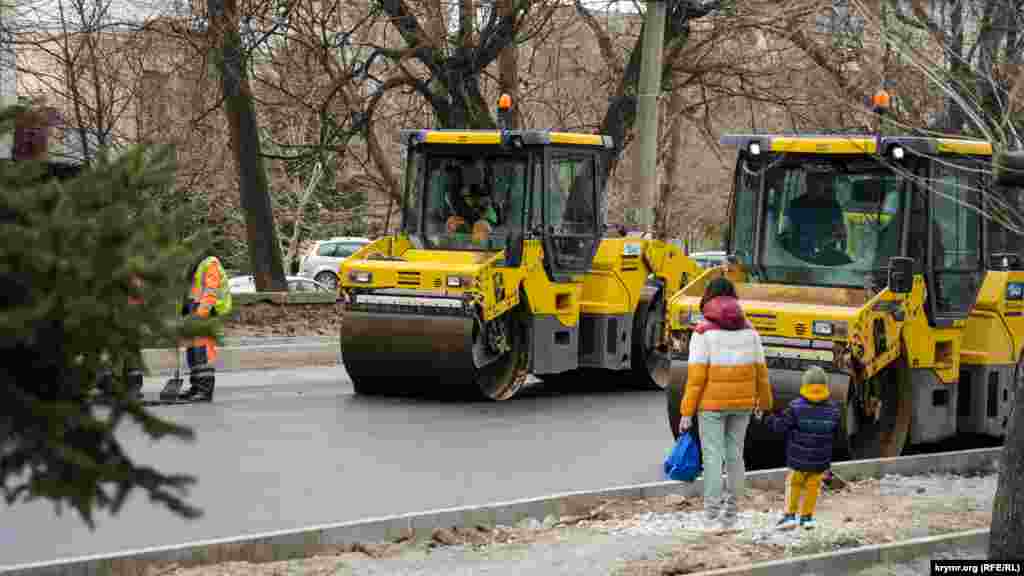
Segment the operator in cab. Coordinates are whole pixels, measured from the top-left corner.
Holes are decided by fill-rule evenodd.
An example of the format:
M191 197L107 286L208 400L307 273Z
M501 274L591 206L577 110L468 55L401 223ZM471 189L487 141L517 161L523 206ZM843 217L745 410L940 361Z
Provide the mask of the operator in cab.
M849 264L853 261L846 253L837 247L845 238L845 227L842 209L836 200L830 174L807 174L807 192L791 201L787 209L792 233L791 251L800 258L817 265L830 266Z
M488 183L486 167L483 160L479 159L462 167L458 189L450 199L455 213L448 217L446 224L449 234L470 235L474 243L482 244L486 242L494 228L498 226L498 216L493 204L492 192Z

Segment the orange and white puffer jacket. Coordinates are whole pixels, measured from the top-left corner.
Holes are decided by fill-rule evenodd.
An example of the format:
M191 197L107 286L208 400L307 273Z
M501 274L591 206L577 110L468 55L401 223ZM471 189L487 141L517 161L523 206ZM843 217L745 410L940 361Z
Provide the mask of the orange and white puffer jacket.
M697 411L753 410L757 408L767 413L771 411L773 400L761 338L746 319L736 299L731 297L717 297L708 301L702 311L705 318L696 328L690 339L686 388L681 404L681 415L693 417Z

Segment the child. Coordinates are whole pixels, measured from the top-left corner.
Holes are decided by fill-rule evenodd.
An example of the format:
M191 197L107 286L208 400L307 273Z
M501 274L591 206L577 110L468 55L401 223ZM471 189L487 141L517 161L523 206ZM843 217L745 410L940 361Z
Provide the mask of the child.
M816 525L813 516L823 476L831 465L833 442L840 425L840 411L838 405L830 399L828 376L822 368L814 366L803 373L799 397L791 402L780 416L766 415L765 422L775 433L786 433L787 466L790 470L786 482L786 512L778 524L778 529L789 529L800 525L808 530ZM804 497L801 504L801 493ZM798 509L800 516L797 520Z

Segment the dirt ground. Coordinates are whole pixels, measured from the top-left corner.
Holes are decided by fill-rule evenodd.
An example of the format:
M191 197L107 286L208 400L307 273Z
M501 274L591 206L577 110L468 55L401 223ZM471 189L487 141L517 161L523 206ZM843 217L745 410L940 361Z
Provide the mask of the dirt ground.
M437 529L426 539L335 547L314 558L259 564L235 562L185 568L164 567L159 573L174 576L223 576L295 574L424 574L476 573L486 563L488 573L518 573L524 557L551 563L551 570L541 569L539 573L569 573L555 567L584 562L596 563L597 572L622 576L670 576L841 549L985 527L990 523L994 478L944 480L945 484L927 480L917 483L892 477L851 482L837 490L827 490L822 494L816 513L818 529L781 532L772 529L785 500L781 492L750 489L742 507L740 527L727 533L700 527L701 499L672 496L650 499L610 500L580 516L525 521L516 526L478 527L471 529ZM607 550L608 558L583 558L582 549ZM622 541L634 553L625 559L621 553ZM553 547L562 556L551 560Z
M341 303L329 304L292 304L286 305L266 303L239 305L237 316L224 323L224 335L229 338L242 337L274 336L279 337L325 336L339 337L343 309Z
M902 495L880 495L879 479L868 479L850 484L843 490L825 495L816 512L819 530L777 534L784 535L800 535L796 537L741 538L732 533L702 535L700 542L687 542L677 547L668 557L632 563L615 573L620 576L664 576L697 572L751 563L775 560L797 555L809 555L838 549L881 544L978 528L987 528L991 521L991 509L973 506L969 499L950 494L945 498L938 494L925 495L923 489L919 498ZM784 495L754 490L745 506L764 513L784 507Z

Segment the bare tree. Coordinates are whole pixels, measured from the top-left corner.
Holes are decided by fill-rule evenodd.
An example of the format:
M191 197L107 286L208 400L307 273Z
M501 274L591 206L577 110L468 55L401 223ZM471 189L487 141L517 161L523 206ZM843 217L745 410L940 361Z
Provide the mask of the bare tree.
M16 4L15 15L9 20L11 44L18 64L20 91L31 97L42 97L45 104L56 105L64 118L66 129L72 130L74 137L65 141L78 149L74 154L88 161L100 150L120 147L133 139L125 123L133 109L138 86L131 77L124 78L124 70L132 68L138 57L139 23L121 20L112 10L110 0L58 0L54 2L38 2L33 0Z

